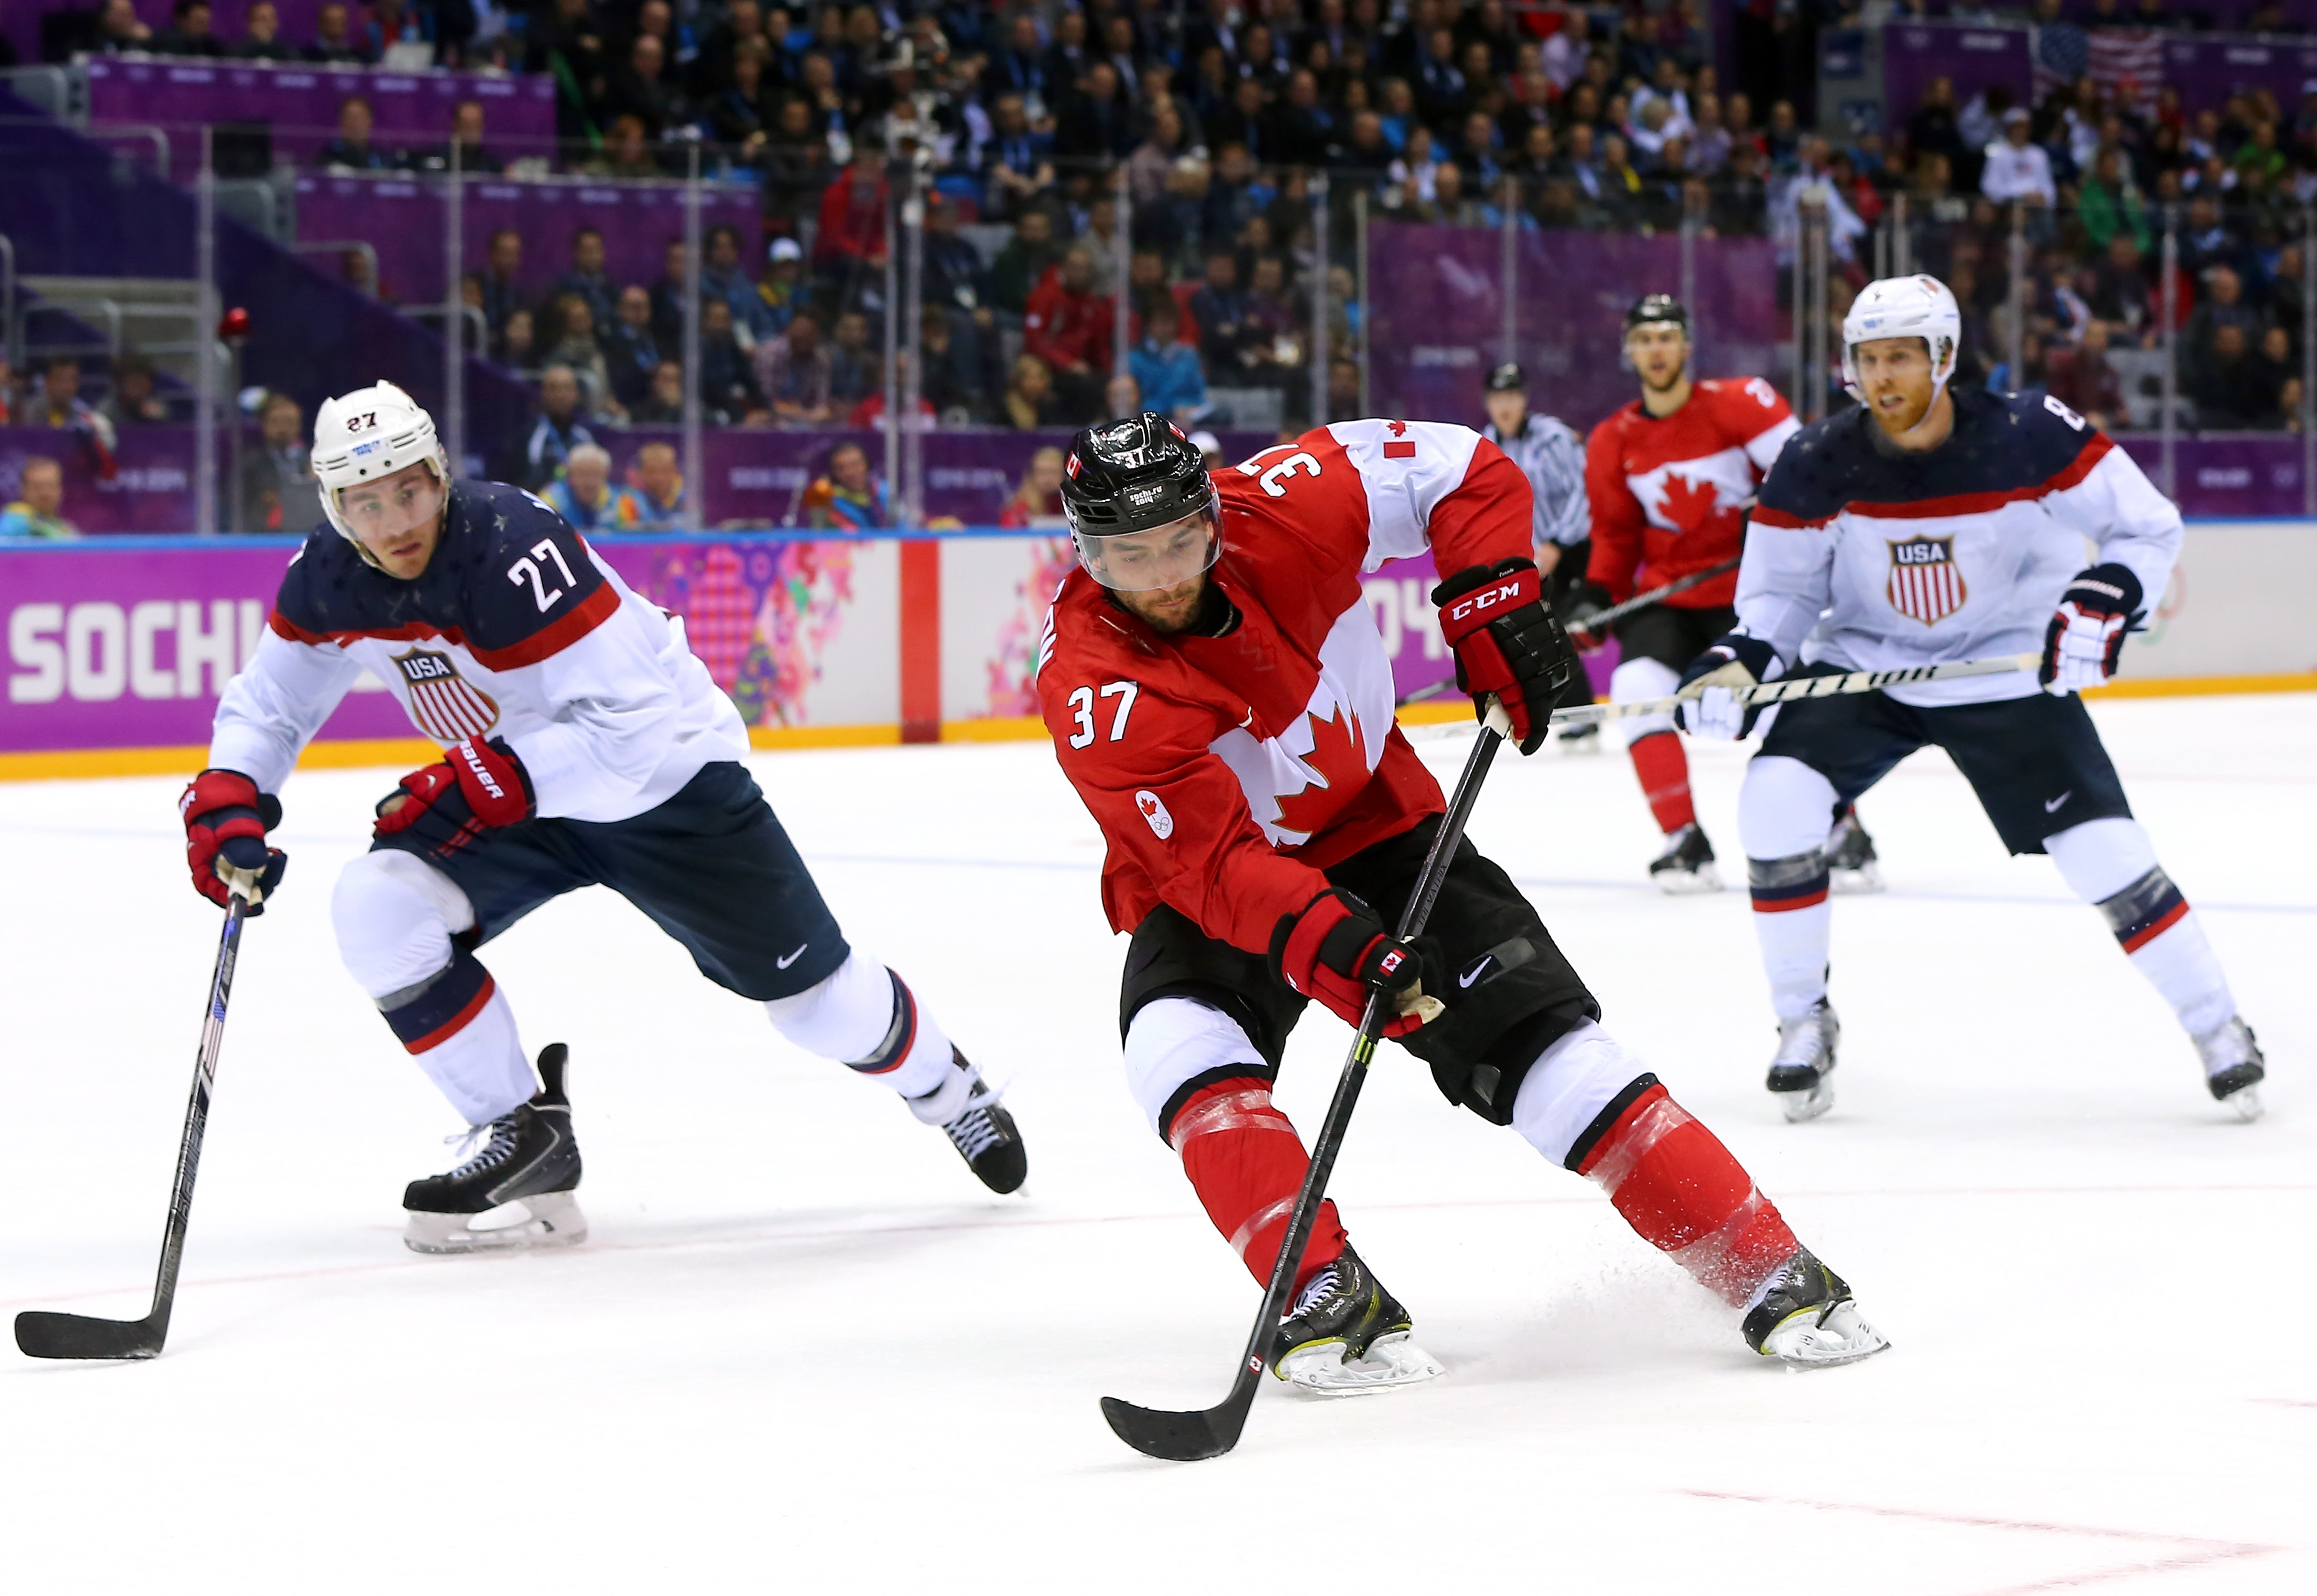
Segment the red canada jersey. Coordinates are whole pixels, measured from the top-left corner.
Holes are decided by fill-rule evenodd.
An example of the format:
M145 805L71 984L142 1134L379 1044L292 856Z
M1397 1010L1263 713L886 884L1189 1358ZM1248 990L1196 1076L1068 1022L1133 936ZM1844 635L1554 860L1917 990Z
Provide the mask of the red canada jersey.
M1653 418L1635 399L1595 427L1588 442L1587 492L1593 516L1588 579L1606 589L1615 603L1633 596L1642 566L1655 587L1740 554L1746 511L1785 443L1799 428L1783 397L1763 379L1696 381L1688 402L1669 416ZM1664 601L1671 607L1704 609L1733 603L1738 574L1733 570Z
M1391 661L1359 579L1363 570L1432 548L1442 573L1528 555L1533 499L1526 478L1496 446L1460 425L1365 419L1314 430L1213 475L1221 502L1223 551L1209 576L1236 610L1236 623L1221 637L1159 634L1117 604L1083 568L1062 582L1046 622L1036 677L1042 711L1062 769L1105 834L1103 902L1113 930L1129 931L1164 902L1211 936L1262 955L1278 922L1328 889L1320 870L1444 809L1441 789L1397 729Z

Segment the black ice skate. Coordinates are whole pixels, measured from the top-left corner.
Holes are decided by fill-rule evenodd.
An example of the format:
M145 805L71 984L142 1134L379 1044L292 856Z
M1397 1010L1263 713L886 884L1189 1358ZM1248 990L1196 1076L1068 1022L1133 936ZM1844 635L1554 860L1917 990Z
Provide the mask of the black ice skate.
M2248 1122L2259 1119L2265 1109L2257 1088L2265 1077L2265 1058L2249 1025L2239 1015L2232 1015L2221 1028L2194 1039L2205 1070L2208 1088L2213 1097Z
M1598 721L1581 724L1564 726L1556 733L1556 743L1559 752L1564 754L1597 754L1604 745Z
M1722 888L1714 862L1715 855L1701 827L1693 822L1668 835L1665 851L1648 867L1651 878L1662 891L1670 894L1718 892Z
M531 1100L486 1126L474 1127L469 1137L488 1136L481 1151L446 1173L412 1182L405 1190L406 1245L421 1253L452 1253L574 1245L586 1239L586 1223L573 1196L583 1172L563 1083L568 1048L559 1042L544 1048L537 1060L543 1088Z
M1278 1329L1271 1361L1275 1374L1296 1386L1325 1395L1355 1395L1435 1378L1442 1372L1441 1367L1410 1341L1411 1318L1347 1245L1337 1260L1311 1279Z
M1766 1281L1749 1306L1741 1326L1746 1342L1758 1353L1803 1368L1826 1367L1858 1360L1889 1348L1889 1341L1860 1316L1847 1283L1805 1249L1800 1249Z
M1873 840L1857 817L1854 807L1844 806L1824 849L1831 892L1864 895L1883 891L1884 885L1879 870L1878 856Z
M1002 1195L1017 1190L1027 1178L1026 1146L1013 1118L962 1055L953 1044L953 1074L933 1092L906 1101L920 1121L939 1126L975 1174L990 1190Z
M1783 1113L1791 1123L1818 1118L1830 1109L1833 1100L1829 1077L1836 1064L1841 1025L1829 1001L1821 997L1809 1012L1796 1019L1779 1021L1779 1046L1767 1074L1767 1087L1777 1099Z

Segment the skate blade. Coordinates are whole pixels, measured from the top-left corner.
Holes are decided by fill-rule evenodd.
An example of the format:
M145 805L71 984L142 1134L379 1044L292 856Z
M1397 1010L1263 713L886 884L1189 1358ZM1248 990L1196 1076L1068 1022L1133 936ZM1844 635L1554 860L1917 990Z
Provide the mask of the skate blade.
M1832 893L1844 895L1865 895L1883 892L1886 887L1877 865L1869 863L1856 868L1837 868L1829 872L1829 888Z
M1404 1332L1377 1338L1361 1359L1346 1360L1343 1342L1329 1342L1298 1349L1282 1360L1277 1373L1292 1386L1320 1395L1344 1396L1374 1393L1436 1378L1445 1370Z
M2265 1111L2265 1106L2259 1096L2258 1085L2246 1085L2219 1101L2241 1122L2251 1123L2260 1119Z
M1653 878L1660 891L1668 895L1679 896L1720 893L1723 887L1714 865L1709 862L1693 871L1669 870L1659 872Z
M1580 736L1571 736L1565 734L1555 738L1555 745L1561 754L1568 756L1597 756L1603 751L1604 739L1597 734Z
M1890 1342L1858 1314L1854 1302L1845 1300L1820 1320L1807 1311L1791 1316L1765 1338L1761 1353L1800 1369L1832 1367L1861 1360L1889 1349Z
M406 1246L416 1253L437 1255L508 1252L576 1245L586 1240L588 1227L573 1192L565 1191L517 1199L476 1215L407 1212L404 1239Z
M1822 1116L1831 1108L1834 1099L1830 1082L1822 1076L1817 1083L1803 1091L1774 1092L1785 1119L1791 1123L1803 1123Z

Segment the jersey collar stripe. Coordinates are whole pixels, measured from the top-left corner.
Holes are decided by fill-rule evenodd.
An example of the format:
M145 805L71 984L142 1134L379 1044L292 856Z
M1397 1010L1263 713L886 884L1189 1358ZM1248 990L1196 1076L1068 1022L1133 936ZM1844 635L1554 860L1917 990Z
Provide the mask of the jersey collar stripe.
M1767 504L1757 504L1750 520L1757 525L1792 530L1824 528L1842 513L1886 520L1935 519L1991 513L2010 504L2035 500L2079 486L2115 444L2104 434L2094 434L2071 465L2042 482L2017 488L1948 495L1903 503L1852 502L1822 517L1804 519Z
M465 638L456 628L445 631L419 621L398 628L317 632L300 627L277 610L270 616L269 628L285 640L317 646L337 645L365 639L385 641L424 641L439 638L458 646L466 646Z
M622 599L610 582L602 581L593 593L550 625L506 648L486 650L470 643L467 646L479 664L491 670L503 671L536 664L577 643L617 611Z

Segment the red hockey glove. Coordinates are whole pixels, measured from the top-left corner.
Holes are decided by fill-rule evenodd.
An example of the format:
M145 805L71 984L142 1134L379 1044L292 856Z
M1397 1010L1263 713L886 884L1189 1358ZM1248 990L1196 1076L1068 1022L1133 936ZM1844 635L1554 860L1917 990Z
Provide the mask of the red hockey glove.
M2143 615L2141 581L2128 567L2112 561L2084 569L2073 578L2047 629L2038 681L2051 694L2062 695L2105 682L2116 673L2125 637Z
M1542 597L1540 577L1533 560L1509 557L1492 567L1469 566L1436 587L1431 597L1438 607L1444 637L1454 654L1459 688L1474 697L1477 714L1485 718L1490 694L1504 705L1522 753L1533 753L1546 739L1549 716L1579 671L1577 655L1565 631Z
M1416 1030L1436 1008L1418 1012L1424 961L1416 947L1392 940L1360 898L1331 889L1318 896L1299 914L1281 916L1271 940L1270 958L1274 971L1296 992L1320 1001L1355 1028L1361 1021L1371 987L1391 1000L1381 1035L1398 1038Z
M248 914L262 914L264 898L278 885L286 869L286 854L265 847L264 833L281 821L281 806L275 797L259 793L251 779L235 771L212 768L201 773L181 794L180 809L187 834L188 860L196 890L223 906L232 887L240 887L248 901Z
M378 807L374 834L381 839L407 832L421 851L443 859L469 844L486 829L512 825L531 817L536 807L529 779L514 753L502 739L463 741L448 750L443 761L412 772Z

